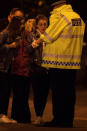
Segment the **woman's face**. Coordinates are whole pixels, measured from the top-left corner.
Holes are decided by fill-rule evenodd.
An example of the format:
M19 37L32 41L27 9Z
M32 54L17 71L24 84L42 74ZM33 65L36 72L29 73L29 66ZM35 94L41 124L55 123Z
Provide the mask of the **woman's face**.
M41 32L39 33L44 33L44 32L46 29L48 25L48 24L47 20L43 19L40 19L37 25L37 29Z

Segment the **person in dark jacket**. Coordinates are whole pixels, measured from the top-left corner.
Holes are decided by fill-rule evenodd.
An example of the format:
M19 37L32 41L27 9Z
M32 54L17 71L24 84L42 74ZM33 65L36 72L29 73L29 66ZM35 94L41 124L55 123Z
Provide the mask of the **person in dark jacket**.
M31 82L30 81L30 55L27 50L27 43L32 43L34 35L35 34L31 31L31 27L29 23L29 28L27 28L28 23L25 23L25 29L23 33L21 45L19 49L18 48L18 53L16 57L14 59L12 64L11 73L12 74L11 81L11 86L13 89L13 98L12 111L11 115L12 119L14 119L19 123L30 123L31 121L31 114L30 112L28 100L29 96L29 91Z
M47 88L49 87L48 84L48 70L42 67L41 66L42 59L42 55L45 44L43 41L40 45L41 46L36 47L34 44L35 40L39 38L40 36L40 34L44 33L44 32L48 25L48 20L46 16L42 15L38 15L36 18L36 31L34 33L35 36L33 38L33 42L28 45L30 46L27 46L27 49L29 53L30 57L30 69L32 82L32 86L34 94L34 106L36 114L36 120L32 122L34 124L38 124L42 123L43 120L42 119L43 114L46 103L47 98L49 89Z
M25 31L23 34L21 46L18 50L18 54L14 59L12 65L11 75L12 73L11 82L12 83L11 86L13 89L13 96L12 111L11 115L12 119L16 120L19 123L30 123L31 121L31 115L28 102L29 95L30 83L30 73L29 62L30 60L29 53L27 53L27 51L25 47L27 43L27 38L28 36L30 41L30 38L28 32Z
M0 122L7 123L13 123L17 122L13 120L9 118L8 118L7 114L8 110L9 98L11 89L10 88L9 83L10 69L12 61L17 52L16 52L20 42L19 43L20 39L20 36L21 38L19 31L21 28L22 30L21 25L21 18L14 18L13 20L13 16L18 16L23 17L23 14L21 10L17 8L13 8L11 11L9 16L8 17L9 24L8 25L1 33L0 31Z

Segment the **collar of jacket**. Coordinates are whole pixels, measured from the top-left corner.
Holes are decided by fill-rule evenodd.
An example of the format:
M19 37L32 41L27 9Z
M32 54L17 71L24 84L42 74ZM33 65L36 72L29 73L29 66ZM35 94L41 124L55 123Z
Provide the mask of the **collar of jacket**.
M55 13L61 12L62 14L62 11L66 11L64 12L68 11L72 11L73 10L71 5L63 5L59 7L52 10L54 11L51 12L51 16L53 14L57 14Z

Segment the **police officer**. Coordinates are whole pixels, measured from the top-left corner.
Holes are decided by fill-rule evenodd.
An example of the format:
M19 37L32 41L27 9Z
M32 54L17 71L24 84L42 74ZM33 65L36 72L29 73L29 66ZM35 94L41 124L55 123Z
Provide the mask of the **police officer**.
M49 126L68 127L73 127L74 114L75 100L75 93L74 86L76 74L76 71L81 68L80 67L81 58L82 48L83 38L85 25L83 21L79 15L75 12L73 10L71 6L71 5L66 3L66 0L48 0L48 1L53 8L49 21L49 26L44 33L44 34L41 35L40 39L37 40L36 44L39 44L41 40L45 41L47 43L43 53L43 61L42 66L46 68L49 68L49 73L52 91L52 96L53 112L54 119L50 122L45 123L44 126Z

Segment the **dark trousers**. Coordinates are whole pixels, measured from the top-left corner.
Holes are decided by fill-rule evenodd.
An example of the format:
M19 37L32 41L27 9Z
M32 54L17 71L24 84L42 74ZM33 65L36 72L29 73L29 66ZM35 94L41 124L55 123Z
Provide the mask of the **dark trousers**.
M45 106L47 101L47 98L49 89L48 82L49 84L48 80L49 82L48 77L48 71L46 69L42 68L38 69L40 70L35 70L37 71L33 73L32 76L32 85L34 96L34 105L35 111L37 116L42 116L44 111Z
M10 92L10 88L8 84L9 82L8 83L9 79L9 74L4 72L0 72L0 114L4 114L7 115L8 108L9 100Z
M29 106L28 102L29 92L30 81L29 77L14 75L11 77L11 85L13 89L13 100L12 109L12 113L11 117L16 120L20 123L29 123L31 118Z
M76 72L76 70L62 69L50 69L49 71L50 81L50 85L52 89L52 96L53 112L54 117L55 123L56 121L59 125L72 126L73 124L74 114L75 98L75 91L74 87Z

